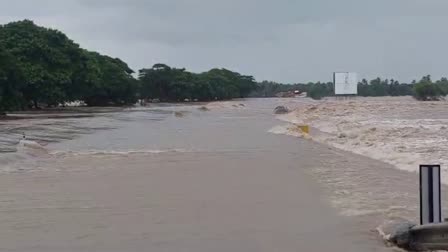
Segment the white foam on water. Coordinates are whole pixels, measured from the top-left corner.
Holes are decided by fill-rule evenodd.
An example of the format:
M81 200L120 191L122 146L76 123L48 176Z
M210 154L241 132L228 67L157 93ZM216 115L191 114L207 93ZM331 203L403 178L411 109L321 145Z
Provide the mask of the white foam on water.
M393 251L400 251L405 252L408 251L397 247L396 247L391 238L393 234L397 229L397 227L405 223L409 223L410 224L409 220L402 218L392 218L385 221L378 226L377 226L375 230L384 241L387 246L393 247Z
M22 140L17 143L14 152L2 153L0 163L0 172L7 172L5 173L27 170L36 169L35 160L39 158L49 157L48 151L46 147L34 141L28 140Z
M37 142L29 140L21 140L17 145L17 155L24 158L33 158L47 156L49 153L46 147L42 145Z
M52 160L52 158L61 159L76 157L101 158L116 157L122 157L154 155L169 153L186 153L191 151L184 149L159 149L137 150L97 150L75 151L60 151L56 150L50 151L41 146L39 149L36 144L31 141L21 143L16 152L2 154L2 161L0 165L0 173L7 173L23 171L30 172L46 169L48 167L41 167L37 164L42 161L48 160ZM30 148L25 146L33 146Z
M362 155L394 165L398 169L416 173L420 164L441 164L444 171L442 179L444 183L448 185L448 157L446 153L448 149L448 120L445 115L448 108L448 102L430 103L424 103L415 101L410 98L359 98L353 101L346 101L326 100L312 104L305 104L291 113L277 117L281 120L294 124L307 124L324 134L315 135L312 131L311 135L315 141L340 149ZM285 130L284 134L291 134Z
M383 228L390 225L391 220L401 217L415 222L418 215L418 179L415 175L398 172L393 168L414 173L418 172L419 164L442 164L442 183L448 184L448 112L448 102L421 103L407 97L362 98L352 101L325 100L310 104L303 104L291 113L277 117L280 121L289 122L288 126L276 126L268 132L279 134L290 135L290 125L308 125L312 128L310 135L314 141L328 146L329 151L322 151L323 163L309 164L306 169L329 191L329 201L337 209L341 215L361 219L377 230L381 237L387 242L390 234ZM391 164L391 166L376 162L366 165L365 158L347 155L343 151L350 152Z
M219 101L217 102L212 102L206 105L205 107L210 110L217 109L243 109L247 106L241 102L235 101Z
M274 127L268 131L269 133L282 135L288 135L296 137L303 137L303 134L293 125L289 124L287 125L279 125Z
M46 148L40 144L34 141L26 140L22 140L18 143L18 147L19 146L23 148L33 149L46 150Z

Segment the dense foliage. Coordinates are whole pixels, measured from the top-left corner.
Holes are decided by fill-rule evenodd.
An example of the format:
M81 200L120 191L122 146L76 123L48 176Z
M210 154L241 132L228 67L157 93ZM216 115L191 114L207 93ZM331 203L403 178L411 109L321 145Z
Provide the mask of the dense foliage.
M418 82L414 82L410 84L402 83L392 79L392 80L378 78L368 81L365 79L358 83L358 95L367 97L370 96L408 96L412 95L420 100L435 100L448 94L448 81L445 77L436 82L432 82L430 76L425 76ZM280 93L289 92L297 90L307 93L308 97L315 99L319 99L334 95L334 86L332 82L324 83L319 82L303 84L282 84L265 81L257 84L257 89L250 95L254 97L274 97Z
M435 82L432 82L430 75L423 77L419 82L414 85L414 98L418 100L425 101L431 101L440 100L444 95L445 97L448 93L448 81L445 77L440 80Z
M139 70L139 79L133 77L134 72L126 63L119 59L84 50L60 31L37 26L31 21L25 20L0 26L0 111L15 110L56 106L74 101L82 101L91 106L120 105L133 104L140 98L155 98L166 101L178 101L188 99L206 100L227 99L246 96L257 86L252 76L246 76L224 69L215 69L199 74L188 72L184 69L171 68L162 64L156 64L152 68Z
M205 101L210 100L218 100L245 97L254 89L256 88L256 84L252 76L245 76L235 72L230 71L226 69L213 69L207 72L199 74L192 73L182 69L172 68L163 64L155 64L152 68L139 70L139 79L141 87L141 97L147 99L152 99L156 98L165 101L199 100Z
M275 97L277 94L290 91L299 90L307 92L308 88L306 84L285 84L269 81L262 81L264 82L257 83L257 86L255 90L251 92L249 96L252 97Z
M83 51L84 63L79 67L75 73L72 86L67 91L71 94L70 98L83 101L90 106L103 105L119 105L134 104L137 100L137 92L139 87L137 82L132 75L134 71L128 67L128 65L119 59L101 55L94 52Z
M23 75L20 69L17 65L15 58L2 47L0 45L0 112L9 109L19 109L23 107L25 99L20 91L23 87L22 88L23 79Z
M137 79L133 77L134 71L122 60L83 49L60 31L37 26L31 21L25 20L0 26L0 111L58 106L74 101L82 101L91 106L122 105L134 104L138 99L155 99L163 101L174 101L195 100L204 101L230 99L250 96L255 97L272 97L282 93L290 93L298 90L315 99L334 95L333 83L313 83L289 85L265 81L257 84L253 77L244 75L225 69L215 69L202 73L192 73L183 68L173 68L164 64L157 64L151 67L139 70ZM436 100L448 94L448 81L445 77L434 83L429 76L425 76L420 81L409 84L399 83L398 81L378 78L370 81L362 80L358 85L359 96L391 96L412 95L419 100Z
M55 106L76 100L82 100L91 105L125 104L135 102L136 98L137 85L136 80L131 76L133 72L123 61L84 50L62 33L58 31L37 26L31 21L26 21L15 22L0 26L0 105L1 110L21 109L44 106Z

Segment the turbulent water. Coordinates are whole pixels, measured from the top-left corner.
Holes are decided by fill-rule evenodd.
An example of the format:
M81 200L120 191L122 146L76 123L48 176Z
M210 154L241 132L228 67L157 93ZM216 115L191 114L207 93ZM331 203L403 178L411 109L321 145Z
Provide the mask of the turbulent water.
M275 101L267 103L255 101L248 101L253 107L247 109L245 102L226 102L214 103L207 105L205 111L203 106L177 105L159 105L147 108L111 109L83 109L34 114L24 114L13 115L25 118L20 120L10 120L0 121L0 172L9 172L40 169L47 167L36 167L34 162L42 163L67 156L88 155L96 156L101 155L117 155L150 154L172 152L248 151L248 145L254 146L253 142L236 142L230 137L234 132L231 127L224 127L227 123L231 124L238 123L243 127L250 126L244 124L248 119L255 118L264 124L267 130L273 123L272 106L282 101ZM40 150L33 148L24 148L20 143L24 134L27 141L34 142L42 146ZM31 161L33 165L27 165Z
M447 101L433 102L416 102L412 97L381 97L379 98L362 98L347 100L341 100L329 99L298 107L294 112L281 118L288 122L309 124L317 130L313 136L313 140L341 149L380 160L406 171L417 172L420 164L441 164L444 171L443 182L448 184L448 176L444 176L448 170L448 160L445 154L448 142L448 105Z
M238 193L242 198L246 193L252 197L263 196L251 191L256 187L266 191L263 195L269 198L270 191L275 191L268 182L279 180L285 190L277 195L293 193L288 185L293 182L264 168L269 161L279 168L279 174L300 169L303 185L295 185L310 202L314 202L313 195L317 195L333 206L343 219L355 227L354 231L345 231L333 238L342 242L359 244L354 251L379 251L384 246L379 242L362 242L376 240L375 228L386 220L402 217L416 220L418 213L418 181L415 173L404 172L389 164L346 152L330 142L303 139L301 134L273 116L273 109L281 104L299 110L281 119L292 122L312 106L321 106L317 103L306 99L249 99L245 100L209 104L204 107L195 105L162 105L145 108L111 109L80 109L76 111L60 111L56 113L19 114L23 120L0 121L0 171L6 183L27 179L30 174L37 174L37 181L62 172L81 174L91 170L140 169L148 167L149 175L159 176L149 186L155 186L153 190L162 190L154 185L168 178L167 184L180 183L192 179L193 184L199 182L192 177L196 168L211 180L215 179L212 174L207 174L207 166L234 172L221 174L234 188L228 189L238 191L239 182L247 181L248 187ZM66 208L62 203L71 195L49 196L32 202L37 206L23 201L11 199L0 202L1 211L20 209L47 209L48 204L56 204L55 208ZM12 232L0 231L0 235L11 236L9 248L14 247L13 242L23 242L19 237L22 231ZM202 188L189 188L196 193L219 186L200 181ZM326 213L316 209L313 219L331 222L333 217L323 218ZM158 168L170 169L171 165L181 170L169 175L156 173ZM15 228L24 216L14 219L12 215L3 217ZM65 184L59 177L50 180L65 190L74 186ZM308 180L302 176L308 176L321 185L321 189L306 186ZM220 191L212 197L221 197L224 203L233 201ZM31 219L37 228L46 228L46 224L40 223L37 216ZM109 213L115 206L94 206ZM364 236L353 241L350 232L358 232ZM268 222L265 226L252 226L257 230L277 225ZM257 181L251 172L256 172L258 177L263 174L264 182ZM300 209L300 202L291 203L291 209ZM261 198L254 206L248 204L247 209L263 203L266 199ZM287 226L288 220L279 217L277 224L282 223ZM172 211L173 203L161 203L169 205L163 211ZM202 211L206 216L208 207L204 206L194 211ZM32 190L17 186L18 193ZM245 163L251 170L237 170ZM303 205L303 211L311 216L314 210L310 207L310 214ZM37 187L47 193L49 189L38 184ZM326 231L324 226L316 235L324 235ZM101 176L94 172L87 179ZM168 194L168 199L175 198L177 194ZM235 196L235 201L242 205L246 205ZM285 238L289 243L298 237ZM20 142L24 133L27 142ZM249 244L234 247L235 251ZM307 251L312 251L312 245L307 245ZM300 215L300 211L286 214ZM308 232L299 228L296 232ZM127 234L131 237L131 226ZM99 186L98 194L104 187ZM207 225L217 222L210 220ZM19 177L8 178L12 174ZM97 201L87 201L98 205ZM221 231L212 230L217 235ZM76 201L67 204L76 205ZM262 208L269 209L269 204Z

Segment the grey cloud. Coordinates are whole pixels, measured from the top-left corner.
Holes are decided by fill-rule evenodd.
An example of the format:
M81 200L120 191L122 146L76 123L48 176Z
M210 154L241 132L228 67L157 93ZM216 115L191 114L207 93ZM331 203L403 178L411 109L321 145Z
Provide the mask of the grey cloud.
M374 1L360 0L315 0L311 1L289 0L229 0L225 1L211 0L68 0L19 0L13 1L0 0L0 22L4 23L9 21L27 18L35 20L39 24L60 29L84 47L122 58L136 69L150 66L155 63L161 62L202 72L212 67L226 67L253 75L259 80L266 79L288 82L300 82L314 80L330 80L332 71L358 71L362 77L372 78L378 75L407 81L429 73L436 77L447 75L443 59L448 56L444 43L448 38L444 25L448 20L444 12L448 6L448 0L378 0Z

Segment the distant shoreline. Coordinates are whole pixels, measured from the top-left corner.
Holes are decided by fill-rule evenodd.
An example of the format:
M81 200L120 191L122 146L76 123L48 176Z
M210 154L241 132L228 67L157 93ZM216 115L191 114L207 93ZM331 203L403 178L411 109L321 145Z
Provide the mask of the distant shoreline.
M210 102L163 102L159 103L150 103L146 106L140 106L136 105L132 106L89 106L67 107L44 108L42 109L30 109L17 111L5 112L4 114L0 114L0 121L22 120L29 119L53 119L76 118L80 118L93 117L95 113L110 113L119 112L131 108L152 108L168 106L172 105L176 106L183 105L200 106L209 104Z
M74 118L78 118L93 117L95 113L108 113L122 111L125 107L121 107L115 106L117 107L59 107L55 108L35 109L16 111L7 112L1 115L0 116L0 121L16 120L35 119L55 119Z
M82 118L93 117L93 115L52 115L47 114L43 115L29 115L31 116L26 115L22 116L10 115L4 115L0 116L0 121L10 121L17 120L36 119L55 119L74 118Z

